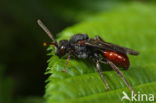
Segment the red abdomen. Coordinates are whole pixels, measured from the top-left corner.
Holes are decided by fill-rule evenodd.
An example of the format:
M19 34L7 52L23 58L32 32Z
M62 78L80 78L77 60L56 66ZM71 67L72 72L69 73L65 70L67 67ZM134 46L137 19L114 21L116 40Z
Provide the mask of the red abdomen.
M128 57L126 55L112 51L110 51L104 50L106 51L102 51L104 52L102 53L105 58L111 61L117 66L123 68L128 68L130 64L129 61Z

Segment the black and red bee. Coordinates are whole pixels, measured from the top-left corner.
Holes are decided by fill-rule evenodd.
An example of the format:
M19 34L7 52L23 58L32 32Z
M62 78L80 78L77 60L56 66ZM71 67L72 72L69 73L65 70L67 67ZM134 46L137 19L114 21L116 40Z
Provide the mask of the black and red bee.
M132 88L124 77L122 73L119 71L118 67L128 69L130 65L130 64L129 60L127 56L128 54L133 55L138 55L139 53L134 50L109 43L105 41L99 36L95 36L95 39L89 38L87 34L76 34L72 36L69 40L60 40L58 44L56 40L55 40L52 34L44 24L39 20L37 21L39 25L48 35L52 40L54 42L49 44L56 46L55 47L56 49L55 53L58 57L62 58L60 57L67 55L66 66L65 73L67 70L68 62L70 58L71 55L75 56L75 57L84 59L88 58L94 61L96 65L96 67L102 79L106 85L108 91L110 89L106 79L104 77L102 73L102 71L100 67L100 63L107 64L109 64L117 73L123 80L129 89L134 93L133 89Z

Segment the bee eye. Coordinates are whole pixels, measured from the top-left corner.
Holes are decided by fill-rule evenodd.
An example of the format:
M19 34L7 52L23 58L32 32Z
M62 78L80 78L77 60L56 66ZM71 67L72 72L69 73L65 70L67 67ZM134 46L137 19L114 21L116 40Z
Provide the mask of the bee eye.
M65 49L64 45L63 47L62 45L60 49Z
M62 45L59 51L62 55L63 54L65 53L65 47L63 46Z

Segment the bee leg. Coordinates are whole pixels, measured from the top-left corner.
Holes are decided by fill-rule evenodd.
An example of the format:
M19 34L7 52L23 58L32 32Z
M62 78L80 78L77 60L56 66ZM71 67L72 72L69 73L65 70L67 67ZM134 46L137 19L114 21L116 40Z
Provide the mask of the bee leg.
M100 67L99 61L97 59L96 62L96 67L102 79L106 85L107 89L106 90L108 91L110 89L107 81L104 77L102 73L102 71Z
M99 40L104 42L104 41L101 37L97 35L97 36L94 37L95 40Z
M117 71L117 73L122 79L130 90L131 90L133 94L135 94L133 89L132 88L129 84L127 80L125 79L123 75L119 70L117 66L110 61L108 59L107 62L115 71L116 73Z
M63 72L67 72L68 67L68 63L70 59L71 52L69 52L66 60L65 70L61 71Z

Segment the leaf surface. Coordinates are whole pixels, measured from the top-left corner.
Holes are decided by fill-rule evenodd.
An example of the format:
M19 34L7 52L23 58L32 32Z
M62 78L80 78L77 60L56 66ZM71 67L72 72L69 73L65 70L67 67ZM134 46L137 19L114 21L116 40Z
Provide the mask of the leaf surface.
M123 5L113 10L108 12L104 12L89 18L82 22L71 27L66 28L64 31L59 34L58 40L65 39L69 39L73 34L80 33L86 33L92 38L96 35L101 36L105 41L113 43L122 46L134 49L140 52L140 56L129 56L131 64L130 68L128 70L124 70L120 69L123 74L130 84L136 93L156 94L156 66L155 62L156 54L156 44L155 40L156 36L156 9L152 4L146 5L138 3L131 3L129 4ZM98 103L102 102L102 103L120 102L123 95L122 92L124 91L130 95L130 90L126 86L122 80L115 71L114 71L108 66L102 64L103 74L107 80L110 87L110 91L106 91L106 87L104 83L101 79L97 71L96 70L95 65L92 61L87 59L83 60L73 58L73 59L69 61L68 69L67 73L62 72L60 71L65 69L65 58L60 59L54 55L54 50L49 54L52 55L48 62L48 66L46 74L50 74L50 75L47 81L46 91L45 95L46 103L62 103L60 102L67 103ZM125 100L122 102L130 102Z

